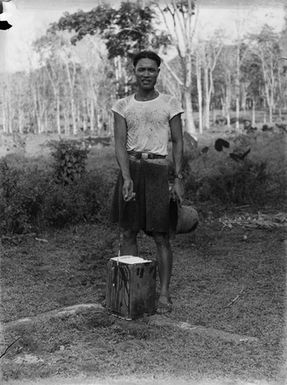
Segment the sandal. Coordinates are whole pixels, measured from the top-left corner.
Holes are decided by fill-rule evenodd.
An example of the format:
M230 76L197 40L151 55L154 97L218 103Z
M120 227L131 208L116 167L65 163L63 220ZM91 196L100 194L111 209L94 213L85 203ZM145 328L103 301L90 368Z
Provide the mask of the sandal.
M106 303L106 299L105 299L100 302L100 303L103 308L106 308L107 307Z
M172 302L169 298L167 302L163 302L159 300L157 306L157 310L155 311L159 314L166 314L172 312Z

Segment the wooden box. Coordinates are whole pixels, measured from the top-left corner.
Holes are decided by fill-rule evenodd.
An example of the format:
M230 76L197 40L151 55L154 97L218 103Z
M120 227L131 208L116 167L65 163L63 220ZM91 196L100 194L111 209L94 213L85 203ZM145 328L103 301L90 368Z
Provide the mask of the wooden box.
M142 316L144 313L151 314L155 311L156 285L156 261L146 260L139 257L129 256L118 256L120 257L111 258L108 264L108 268L106 294L106 305L108 310L119 316L130 320Z

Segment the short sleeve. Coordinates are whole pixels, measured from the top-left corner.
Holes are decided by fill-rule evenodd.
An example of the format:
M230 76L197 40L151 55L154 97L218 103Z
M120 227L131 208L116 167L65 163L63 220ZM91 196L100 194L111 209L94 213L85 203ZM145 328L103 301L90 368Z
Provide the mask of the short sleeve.
M125 99L118 99L114 104L111 109L112 111L117 113L123 117L125 118L125 110L126 104Z
M173 97L171 97L169 103L169 120L170 120L175 116L184 112L183 108L182 108L181 104L177 98Z

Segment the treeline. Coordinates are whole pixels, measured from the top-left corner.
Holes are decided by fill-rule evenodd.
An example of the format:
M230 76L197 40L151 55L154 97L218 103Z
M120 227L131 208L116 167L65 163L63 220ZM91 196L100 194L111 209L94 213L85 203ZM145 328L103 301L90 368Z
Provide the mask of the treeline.
M134 84L130 59L134 52L146 48L156 50L162 57L172 46L177 49L177 56L171 60L164 60L159 81L159 90L181 96L185 111L185 129L191 133L197 129L201 132L210 128L211 121L215 119L219 109L229 125L231 116L235 114L238 129L239 126L239 114L247 112L255 125L257 111L261 110L261 123L284 119L284 114L287 110L287 66L285 41L287 34L287 27L279 35L269 26L265 25L258 35L239 35L234 43L227 45L223 32L217 31L212 39L202 41L196 22L197 13L201 11L198 3L190 0L186 1L171 1L169 6L165 7L155 2L123 2L119 8L115 9L107 5L101 5L88 12L79 11L73 14L65 14L58 22L50 27L46 34L34 42L33 48L39 59L39 68L24 72L2 76L0 80L0 130L8 134L15 132L23 133L30 132L38 133L51 132L70 135L82 131L102 135L110 135L112 120L110 109L115 99L125 96L133 90ZM157 24L159 17L164 30L158 33Z
M0 100L2 123L2 130L8 134L14 132L24 133L31 132L35 133L56 132L63 134L76 134L81 131L90 131L97 134L109 134L110 118L109 111L113 94L115 98L114 86L109 74L112 70L111 66L107 60L97 60L97 51L93 52L94 41L86 39L84 46L76 49L70 45L68 39L62 36L48 34L34 43L34 50L39 53L40 64L39 68L26 72L3 75L0 81ZM50 52L46 58L46 51ZM89 60L85 56L90 55Z

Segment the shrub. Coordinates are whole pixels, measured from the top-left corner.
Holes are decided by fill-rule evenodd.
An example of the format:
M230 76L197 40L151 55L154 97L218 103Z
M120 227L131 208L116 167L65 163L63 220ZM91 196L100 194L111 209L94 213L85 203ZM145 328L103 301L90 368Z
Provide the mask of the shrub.
M248 161L246 161L236 169L234 173L227 173L221 174L213 178L211 178L209 182L211 187L211 195L223 203L243 204L248 203L264 203L266 196L265 192L268 181L268 176L266 172L266 163L255 163Z
M55 161L53 166L56 180L60 183L68 184L82 177L86 170L86 162L88 153L88 149L85 147L80 148L79 144L71 140L61 140L57 142L51 142L50 146L53 150L51 154Z
M43 205L46 194L49 194L49 178L46 172L37 170L37 168L22 170L9 166L4 158L0 163L0 178L1 182L0 189L0 229L1 233L22 233L30 231L41 223L41 217Z
M91 172L73 182L65 185L57 184L55 183L52 191L46 199L44 208L46 221L50 226L59 228L68 225L84 222L88 223L98 221L105 221L107 217L107 213L109 200L109 194L110 190L108 185L104 183L103 178L95 172Z
M215 172L207 174L200 178L191 173L187 179L186 188L188 194L196 199L200 201L215 201L226 204L246 204L263 205L275 199L282 199L282 188L274 176L267 172L267 162L255 162L247 160L233 167L224 167L220 168Z
M54 170L40 170L35 166L29 168L26 164L22 170L13 166L4 159L0 162L0 234L19 233L25 233L33 231L40 232L49 227L60 227L83 222L107 221L109 209L111 191L111 182L106 182L104 176L95 171L87 172L83 175L68 183L60 183L54 176Z
M217 152L214 148L214 137L203 138L203 142L200 147L208 145L209 150L204 154L200 151L189 154L185 154L186 180L185 186L187 199L204 202L209 201L230 205L237 204L253 204L257 206L262 206L267 204L278 205L285 201L287 188L286 177L285 136L280 134L274 134L268 137L262 133L258 133L254 136L242 135L231 136L226 139L230 142L230 148L223 152ZM250 149L248 156L242 161L237 162L228 155L232 152L243 153Z

